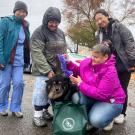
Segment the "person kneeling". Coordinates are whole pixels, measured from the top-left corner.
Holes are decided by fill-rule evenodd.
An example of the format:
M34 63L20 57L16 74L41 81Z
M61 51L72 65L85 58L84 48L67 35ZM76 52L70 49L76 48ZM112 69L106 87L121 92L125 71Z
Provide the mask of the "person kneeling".
M70 81L78 87L79 92L75 93L72 98L74 103L86 105L88 114L88 118L90 123L93 127L105 129L103 130L111 130L113 126L113 124L114 118L121 114L125 100L125 95L123 90L120 84L115 66L115 57L110 53L110 49L107 45L101 44L97 44L99 45L94 46L92 50L92 56L91 58L87 58L81 62L79 66L70 61L67 62L67 69L73 71L73 75L70 76Z

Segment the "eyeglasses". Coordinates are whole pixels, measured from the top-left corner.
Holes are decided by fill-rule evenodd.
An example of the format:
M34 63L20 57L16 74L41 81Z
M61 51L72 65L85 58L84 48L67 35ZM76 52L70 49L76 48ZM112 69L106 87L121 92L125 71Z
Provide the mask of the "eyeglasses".
M59 25L59 22L54 20L55 21L50 21L47 23L52 24Z

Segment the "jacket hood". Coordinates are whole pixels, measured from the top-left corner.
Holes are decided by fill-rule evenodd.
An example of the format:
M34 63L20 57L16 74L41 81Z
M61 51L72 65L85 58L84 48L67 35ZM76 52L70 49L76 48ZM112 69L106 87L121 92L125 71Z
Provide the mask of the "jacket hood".
M55 20L59 22L60 24L61 20L61 14L59 9L55 7L49 7L46 11L43 17L42 23L43 25L47 26L48 21L53 20Z

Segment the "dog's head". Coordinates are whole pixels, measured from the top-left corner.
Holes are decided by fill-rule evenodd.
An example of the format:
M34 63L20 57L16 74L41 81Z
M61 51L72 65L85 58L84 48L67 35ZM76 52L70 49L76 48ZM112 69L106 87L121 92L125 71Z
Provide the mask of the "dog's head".
M50 79L46 81L47 84L46 88L48 95L49 99L54 100L60 99L61 97L65 96L68 91L70 88L69 89L70 85L69 82L70 82L69 78L64 77L61 75L56 75Z

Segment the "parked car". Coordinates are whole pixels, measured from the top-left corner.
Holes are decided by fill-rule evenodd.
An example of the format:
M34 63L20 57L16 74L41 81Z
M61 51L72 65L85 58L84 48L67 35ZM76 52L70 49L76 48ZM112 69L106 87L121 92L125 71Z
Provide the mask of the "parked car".
M25 64L24 67L23 71L24 73L28 73L31 74L32 72L32 63L30 64Z
M69 59L73 62L77 64L79 64L82 60L86 58L87 56L75 53L68 53Z
M30 64L24 64L24 68L23 71L24 73L28 73L31 74L32 72L32 59L30 54Z

